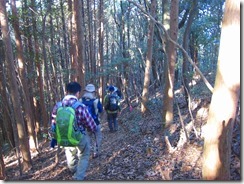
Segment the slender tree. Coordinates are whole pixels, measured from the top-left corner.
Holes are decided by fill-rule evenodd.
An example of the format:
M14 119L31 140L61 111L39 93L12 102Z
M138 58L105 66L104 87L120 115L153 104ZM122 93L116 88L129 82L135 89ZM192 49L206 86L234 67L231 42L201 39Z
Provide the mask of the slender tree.
M104 66L104 2L105 1L101 0L99 2L99 27L98 32L99 30L98 38L99 44L98 61L98 66ZM100 84L102 88L100 90L102 98L103 100L105 95L105 93L104 95L105 87L105 76L102 76L100 79ZM100 72L103 72L102 69L104 67L100 67L102 68L97 70Z
M13 16L13 25L15 34L15 38L17 51L17 58L20 76L23 87L23 105L24 107L27 124L27 127L29 138L30 149L32 149L32 151L36 151L37 144L36 141L36 136L34 124L34 119L29 96L30 98L29 90L27 84L27 80L25 71L26 71L25 59L23 51L23 46L22 42L20 29L19 22L18 14L16 6L16 1L14 0L11 1L11 5Z
M222 24L220 47L219 51L217 71L213 93L207 122L204 133L204 144L203 165L202 169L203 179L208 180L229 180L230 178L231 151L232 133L236 115L240 92L240 20L240 1L227 0L225 5L224 16Z
M17 78L15 70L14 59L12 49L11 40L9 32L9 28L7 15L6 8L6 4L5 0L1 0L0 3L0 19L1 27L3 35L3 41L5 45L5 49L7 64L8 71L10 82L10 91L11 99L13 104L13 108L17 125L17 130L16 134L18 134L20 149L22 154L23 160L22 170L24 171L28 171L32 166L31 158L28 141L27 132L26 133L24 118L22 113L20 100L21 98L18 88Z
M174 84L175 63L176 61L176 45L170 41L168 42L167 43L166 49L167 55L167 63L166 72L165 70L166 75L164 91L163 106L163 110L162 114L164 123L166 128L170 126L170 125L173 121L173 114ZM170 25L169 34L172 40L176 42L177 41L178 31L178 0L171 0L170 11Z
M193 0L193 2L191 4L190 12L189 14L188 21L187 21L185 30L183 36L183 47L186 52L188 52L189 48L190 36L191 30L191 26L194 20L195 14L196 16L197 8L197 0ZM188 98L190 92L189 83L189 79L188 81L190 71L189 70L189 61L188 63L187 58L184 54L183 56L183 63L182 70L183 80L185 95L186 102L188 105Z
M146 63L145 72L143 89L142 96L141 112L144 113L146 112L147 108L147 107L146 103L148 102L149 94L150 77L152 68L152 59L153 45L154 29L155 25L154 21L150 19L148 31L147 51L146 59ZM151 5L150 12L151 16L153 16L154 17L156 13L156 0L151 0Z

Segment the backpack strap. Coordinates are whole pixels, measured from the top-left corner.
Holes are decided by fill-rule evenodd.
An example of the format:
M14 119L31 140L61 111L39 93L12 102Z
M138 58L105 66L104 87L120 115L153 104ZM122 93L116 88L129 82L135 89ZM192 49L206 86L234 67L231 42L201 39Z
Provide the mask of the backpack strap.
M95 111L96 116L98 113L98 107L97 109L98 103L98 99L94 99L93 104Z
M57 109L62 106L62 101L60 101L56 103Z
M72 104L72 108L75 109L79 106L82 105L80 106L84 105L78 100L76 102Z

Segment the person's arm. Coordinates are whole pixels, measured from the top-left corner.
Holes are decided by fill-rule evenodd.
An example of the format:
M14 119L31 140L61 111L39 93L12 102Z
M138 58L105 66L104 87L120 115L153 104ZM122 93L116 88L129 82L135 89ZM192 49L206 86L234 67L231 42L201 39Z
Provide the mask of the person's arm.
M86 129L87 127L87 130L91 132L95 132L97 130L97 126L95 122L85 106L83 105L78 107L76 113L77 111L77 116L78 124L82 124Z
M103 107L100 101L98 99L97 108L99 113L102 113L103 111Z
M53 108L51 116L51 126L52 132L55 126L56 126L56 122L57 110L62 104L62 102L57 102L55 106Z

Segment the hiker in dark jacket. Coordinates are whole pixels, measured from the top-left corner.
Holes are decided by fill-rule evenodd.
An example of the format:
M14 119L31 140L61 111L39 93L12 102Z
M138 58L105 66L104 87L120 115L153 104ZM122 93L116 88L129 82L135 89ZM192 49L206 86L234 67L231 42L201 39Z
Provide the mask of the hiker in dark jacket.
M117 118L120 113L121 109L118 95L115 93L113 85L108 88L108 93L104 98L104 106L107 113L107 118L109 130L111 133L114 132L118 131L118 123Z
M95 87L93 84L89 84L85 87L85 91L84 94L80 100L81 102L87 106L89 111L97 125L97 132L96 130L95 134L89 133L91 144L91 148L93 151L93 158L97 158L98 157L100 153L100 149L102 138L101 126L99 114L102 113L103 109L102 105L100 101L96 96L96 92ZM95 140L92 139L95 138Z
M89 138L87 138L87 131L95 133L97 129L97 126L87 109L85 105L81 103L75 110L77 121L77 122L79 129L83 134L83 136L78 146L74 147L65 147L64 146L67 163L67 165L71 172L75 172L72 178L75 180L83 180L89 163L90 151L90 145ZM77 101L80 96L81 91L81 87L79 83L75 82L71 82L66 85L66 89L67 95L63 98L62 102L62 106L71 106ZM57 110L59 106L56 104L53 109L52 113L51 118L52 127L55 127L56 121ZM78 156L78 161L77 159Z

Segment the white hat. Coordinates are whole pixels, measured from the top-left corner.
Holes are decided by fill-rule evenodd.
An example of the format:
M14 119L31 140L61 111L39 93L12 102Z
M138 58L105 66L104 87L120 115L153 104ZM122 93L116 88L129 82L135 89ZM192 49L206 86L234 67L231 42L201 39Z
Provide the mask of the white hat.
M92 92L96 91L95 90L95 86L93 84L89 84L85 87L85 91Z

